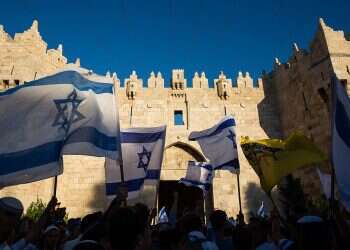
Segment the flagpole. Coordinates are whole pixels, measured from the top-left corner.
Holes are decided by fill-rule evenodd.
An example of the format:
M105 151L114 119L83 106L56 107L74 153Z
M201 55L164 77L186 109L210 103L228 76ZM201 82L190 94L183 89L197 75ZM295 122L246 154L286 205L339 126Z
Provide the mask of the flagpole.
M242 211L241 200L240 183L239 173L236 174L237 178L237 186L238 192L239 208L239 214L242 215L243 215Z
M58 179L57 175L55 176L54 176L53 191L53 197L56 197L57 191L57 179Z
M117 166L119 163L120 171L121 181L123 188L125 185L127 189L127 187L125 184L124 170L123 165L122 149L121 142L120 123L119 118L117 115L116 95L115 89L116 87L116 80L115 82L113 78L113 99L114 113L115 121L116 121L118 126L117 127L120 137L120 141L118 144L118 139L116 136L116 146L117 148L119 144L119 158L118 160L116 156L115 162ZM127 200L126 198L124 202L123 202L126 207L127 204ZM117 190L115 190L116 192L117 195Z
M239 172L236 173L237 183L238 196L239 206L239 215L242 216L243 220L244 220L243 214L242 211L241 199L240 184ZM227 111L225 103L225 100L223 100L224 108L224 112L225 116L227 115ZM236 153L234 152L233 152L234 154Z

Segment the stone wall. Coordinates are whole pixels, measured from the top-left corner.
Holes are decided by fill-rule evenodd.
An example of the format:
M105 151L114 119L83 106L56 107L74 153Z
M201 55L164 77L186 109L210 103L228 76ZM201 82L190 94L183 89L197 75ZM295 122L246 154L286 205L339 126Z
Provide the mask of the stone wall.
M262 78L265 87L270 88L274 94L271 98L276 104L281 122L281 130L283 137L287 137L292 131L300 130L308 136L325 152L329 152L330 142L330 128L329 111L331 107L331 98L330 94L331 80L334 75L343 82L345 86L349 89L350 75L350 41L344 37L344 31L336 31L326 25L322 18L320 19L316 34L314 38L311 42L308 50L299 49L295 42L293 45L293 52L289 59L286 63L281 63L278 58L275 59L274 70L268 74L264 74ZM310 169L297 171L296 176L303 176L302 180L306 191L310 194L319 194L320 191L318 178L315 169Z
M327 152L329 145L329 127L327 107L329 96L330 78L334 71L340 79L349 81L350 61L349 41L345 38L343 32L331 30L321 19L318 30L308 52L293 45L293 53L288 62L283 64L276 59L274 70L258 80L255 88L249 73L239 73L236 79L229 79L222 71L214 81L214 88L209 88L209 82L204 73L194 73L192 80L192 88L188 87L184 69L172 70L172 77L167 88L161 73L151 72L147 81L147 87L143 87L143 81L134 70L122 87L116 74L111 75L117 88L118 105L121 127L145 127L167 125L166 147L160 180L177 180L185 175L188 160L205 160L198 144L187 139L190 132L205 129L215 124L227 114L233 114L237 123L237 138L243 135L248 135L253 138L276 138L285 137L295 129L302 130ZM30 29L11 38L0 25L0 87L6 88L47 75L67 65L67 61L62 52L62 45L56 50L48 50L38 31L38 23L34 22ZM64 161L64 174L58 177L58 197L67 208L70 216L80 216L96 209L103 209L107 202L104 195L104 159L84 156L65 156ZM214 207L224 209L231 215L238 214L237 182L234 174L218 170L213 183L213 197L211 202ZM255 211L265 197L261 189L256 175L248 164L239 147L239 158L241 165L241 189L244 212ZM27 207L38 196L48 201L53 189L53 179L3 189L0 195L13 195L19 197ZM312 169L298 173L310 178L305 178L306 187L319 193L319 187ZM183 125L174 125L174 111L183 112ZM145 200L149 205L154 205L154 188ZM75 65L81 65L78 59ZM322 99L320 93L327 98Z

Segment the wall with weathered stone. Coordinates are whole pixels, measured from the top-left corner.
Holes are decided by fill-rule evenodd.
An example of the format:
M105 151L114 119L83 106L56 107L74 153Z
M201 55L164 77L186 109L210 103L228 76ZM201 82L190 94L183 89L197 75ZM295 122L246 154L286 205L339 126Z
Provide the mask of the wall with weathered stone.
M330 94L331 80L334 74L349 88L350 74L350 41L345 38L343 31L336 31L326 25L323 19L320 19L316 34L310 45L309 50L299 49L295 43L293 46L293 52L289 59L286 63L281 63L278 58L275 59L274 70L268 74L263 74L263 79L264 85L273 90L274 94L271 98L276 104L281 122L281 130L283 137L287 137L290 133L296 130L302 131L308 136L325 152L329 152L330 142L330 124L328 111L331 107L331 98ZM314 168L299 171L294 175L303 177L302 180L306 191L310 194L320 194L319 180Z
M253 81L248 73L239 73L236 79L229 79L222 71L214 81L214 88L209 88L209 82L204 73L195 73L192 79L192 88L188 87L184 69L173 70L170 88L164 88L165 83L161 73L151 73L149 79L145 80L148 86L143 88L144 79L139 79L136 72L132 72L129 78L125 79L123 88L116 74L112 76L115 81L121 127L143 127L167 125L166 149L160 180L177 180L185 175L188 160L205 160L198 144L187 139L190 132L205 129L215 124L227 114L231 114L235 117L237 125L237 138L243 135L248 135L253 138L285 137L292 131L296 129L302 130L324 149L328 149L329 137L328 112L324 101L319 93L325 92L329 100L329 87L330 77L334 71L338 77L349 82L349 68L350 61L349 43L342 32L332 30L321 21L309 51L301 50L295 45L291 58L284 65L276 59L274 70L258 80L257 87L253 87ZM68 60L62 55L62 46L55 50L48 50L38 31L38 25L35 21L30 29L11 38L0 25L0 87L5 88L14 86L17 79L20 84L54 72L65 66ZM65 156L64 161L64 174L58 177L58 197L67 208L70 216L79 216L97 209L103 209L106 205L104 185L104 159L84 156ZM234 175L226 171L218 171L213 182L213 196L212 205L217 208L225 209L232 216L238 213L237 183ZM255 211L264 197L259 186L257 177L245 159L239 147L239 158L241 165L241 187L244 212ZM1 195L13 195L18 197L27 205L38 197L48 200L53 190L53 179L6 188L1 191ZM174 110L183 111L184 125L174 125ZM307 181L311 189L319 188L314 178ZM154 189L145 201L153 205ZM314 173L307 169L306 176L312 177Z

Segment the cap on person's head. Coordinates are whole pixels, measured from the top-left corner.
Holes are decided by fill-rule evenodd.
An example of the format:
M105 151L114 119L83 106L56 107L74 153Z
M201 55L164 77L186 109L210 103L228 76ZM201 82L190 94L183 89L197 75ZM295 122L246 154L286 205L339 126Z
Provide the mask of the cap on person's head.
M24 209L22 204L21 201L13 197L2 197L4 198L0 198L0 210L2 210L6 212L15 216L21 216L23 212Z
M300 224L313 223L319 223L323 222L323 219L317 216L304 216L300 218L300 219L296 222Z
M44 234L46 234L51 231L54 230L60 231L59 230L59 228L54 225L50 225L44 230Z
M82 240L72 249L77 250L102 250L104 249L102 245L101 245L95 241L91 240Z

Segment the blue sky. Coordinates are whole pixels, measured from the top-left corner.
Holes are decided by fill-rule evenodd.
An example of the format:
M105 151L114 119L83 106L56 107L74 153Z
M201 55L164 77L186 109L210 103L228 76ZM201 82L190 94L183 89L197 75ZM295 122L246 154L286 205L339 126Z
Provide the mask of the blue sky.
M59 43L63 43L64 55L71 61L80 56L82 66L93 69L95 72L104 74L107 70L116 71L120 79L127 77L134 68L145 81L151 70L160 71L168 81L172 68L184 68L187 79L191 80L195 71L205 71L210 81L222 70L230 77L236 78L238 71L249 71L256 80L263 69L268 70L272 68L274 57L278 56L283 62L288 58L292 50L292 43L297 42L300 47L307 48L316 30L319 17L323 17L328 25L350 32L350 0L264 0L215 0L64 0L56 1L38 0L13 0L9 1L0 1L0 22L11 35L17 32L21 32L29 27L34 19L38 19L41 35L51 48L56 47Z

